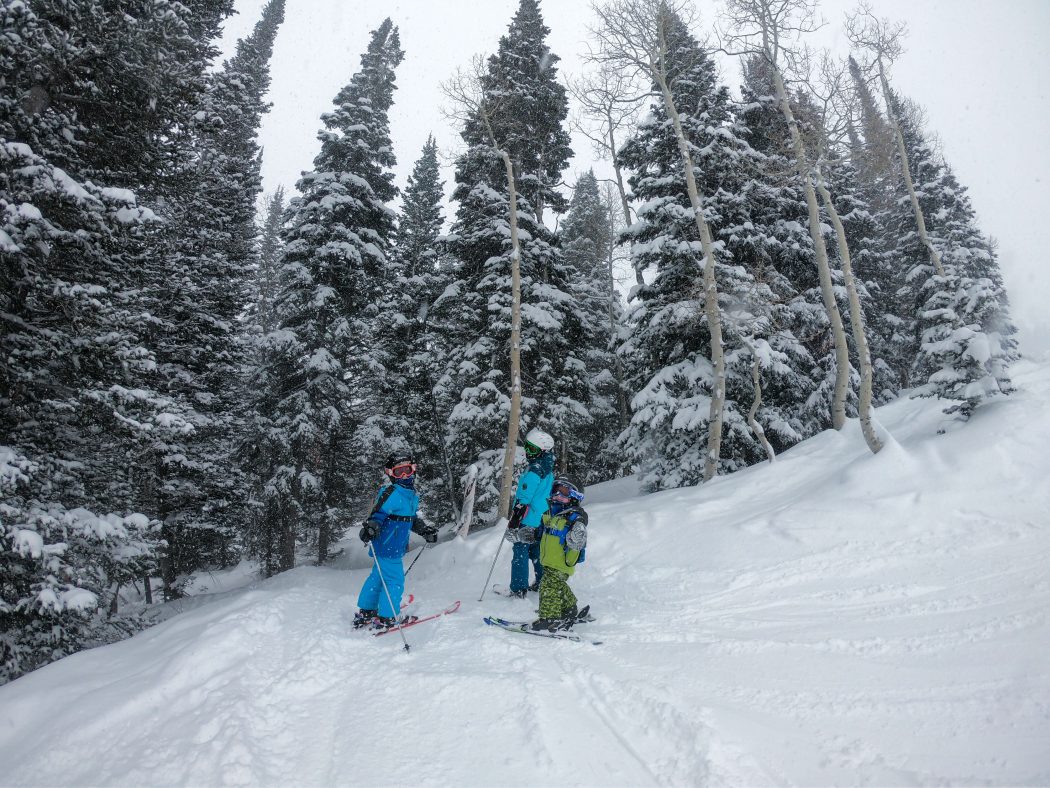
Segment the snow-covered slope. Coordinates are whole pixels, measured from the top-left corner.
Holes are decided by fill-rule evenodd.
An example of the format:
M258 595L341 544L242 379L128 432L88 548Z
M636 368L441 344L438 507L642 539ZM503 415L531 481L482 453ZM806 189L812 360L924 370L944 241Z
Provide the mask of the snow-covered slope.
M423 612L462 598L460 613L406 631L413 649L406 655L397 637L351 633L348 625L364 570L301 568L189 610L126 642L72 656L0 688L0 783L15 785L610 785L1049 784L1050 769L1050 367L1025 362L1016 369L1017 395L979 411L970 424L937 436L940 403L904 401L879 409L879 420L895 437L878 457L868 454L855 423L797 446L772 466L756 467L701 487L638 498L624 480L594 488L589 498L592 545L572 585L600 619L579 628L604 640L601 646L529 638L485 627L483 614L531 618L535 603L479 594L498 542L495 532L442 546L424 555L408 580ZM494 579L507 582L509 553L504 549Z

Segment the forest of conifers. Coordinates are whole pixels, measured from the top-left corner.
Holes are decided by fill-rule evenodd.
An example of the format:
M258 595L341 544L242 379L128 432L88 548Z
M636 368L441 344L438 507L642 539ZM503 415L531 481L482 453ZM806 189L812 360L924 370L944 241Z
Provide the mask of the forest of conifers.
M268 576L305 562L324 563L336 541L368 511L385 455L408 450L417 457L424 514L436 525L454 522L467 469L478 468L477 523L490 524L506 511L517 434L538 426L555 436L558 468L584 485L633 473L647 491L691 485L775 457L801 440L857 419L873 453L886 439L871 409L901 395L941 397L948 424L1010 389L1008 366L1017 353L996 251L913 98L894 91L892 65L901 52L902 27L861 6L846 22L850 53L808 51L811 0L726 0L720 19L699 21L688 0L614 0L596 5L587 72L566 83L537 0L522 0L494 54L464 63L438 96L463 136L447 191L433 138L424 146L404 189L396 188L389 120L403 51L395 19L380 22L345 87L319 122L319 153L293 190L263 195L258 130L267 105L270 61L286 2L273 0L230 58L217 65L218 39L234 0L9 0L0 14L0 683L81 648L124 637L141 626L137 606L120 604L122 591L173 598L191 573L250 559ZM612 178L585 172L566 184L574 128L604 152ZM714 47L740 58L741 84L726 84L716 68Z

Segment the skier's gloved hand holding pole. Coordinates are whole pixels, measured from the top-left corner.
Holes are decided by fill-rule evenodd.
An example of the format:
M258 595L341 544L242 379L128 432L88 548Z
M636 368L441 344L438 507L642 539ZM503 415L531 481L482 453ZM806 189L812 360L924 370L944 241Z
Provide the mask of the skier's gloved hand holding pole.
M422 518L417 515L413 523L411 530L424 538L427 544L433 544L437 542L438 536L438 528L428 525Z
M518 529L522 526L522 521L527 513L529 507L525 504L516 504L513 509L507 527L509 529Z
M378 535L379 529L379 524L372 520L368 520L363 525L359 535L362 542L367 543L371 542Z

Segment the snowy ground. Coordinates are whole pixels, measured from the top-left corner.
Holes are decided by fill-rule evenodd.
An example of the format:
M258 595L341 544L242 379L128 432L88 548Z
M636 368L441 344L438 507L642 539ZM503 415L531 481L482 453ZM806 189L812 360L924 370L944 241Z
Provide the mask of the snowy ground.
M867 453L855 422L798 446L772 466L757 467L701 487L638 498L625 480L593 489L591 547L573 585L600 620L579 628L605 641L601 646L542 640L485 627L483 614L531 618L535 603L492 596L477 602L499 535L489 532L427 552L408 579L422 613L463 599L460 613L407 631L413 650L405 655L396 636L370 637L347 627L364 569L301 569L213 597L128 641L76 655L0 688L0 783L7 785L785 785L1050 784L1050 365L1025 362L1016 368L1017 395L979 411L969 425L938 436L939 403L904 401L879 409L879 420L896 439L876 458ZM494 579L507 582L509 557L504 550Z

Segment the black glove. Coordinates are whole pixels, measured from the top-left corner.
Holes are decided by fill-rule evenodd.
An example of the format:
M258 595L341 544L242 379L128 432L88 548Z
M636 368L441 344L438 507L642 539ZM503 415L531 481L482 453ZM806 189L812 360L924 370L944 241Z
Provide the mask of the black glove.
M528 510L528 506L524 504L517 504L512 511L512 513L507 526L510 529L516 529L521 527L522 520Z
M359 535L362 542L367 543L373 540L379 534L379 526L376 522L369 520L363 525Z
M437 541L439 529L429 525L420 517L416 515L411 530L423 537L428 544L433 544Z

